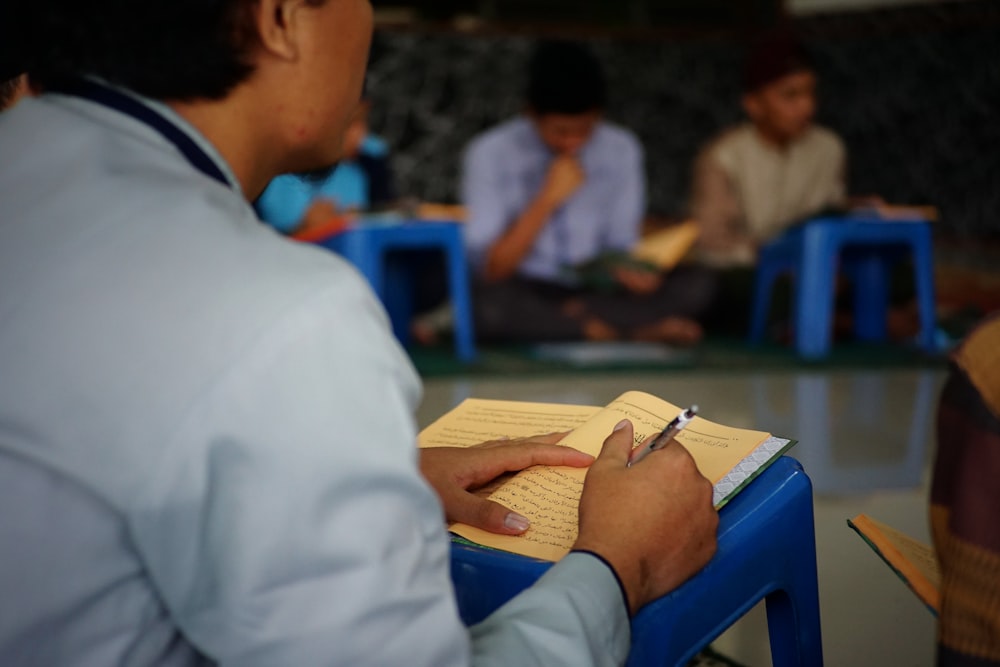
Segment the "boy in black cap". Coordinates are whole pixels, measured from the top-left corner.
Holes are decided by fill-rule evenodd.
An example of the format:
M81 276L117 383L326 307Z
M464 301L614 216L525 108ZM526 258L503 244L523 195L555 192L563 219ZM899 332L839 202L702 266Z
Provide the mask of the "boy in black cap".
M830 130L815 125L817 77L806 52L789 33L775 33L764 38L754 47L746 64L743 106L750 121L724 132L704 149L696 162L692 204L693 217L702 224L701 253L706 263L719 267L749 266L755 263L757 248L797 222L826 209L845 206L846 151L841 140Z

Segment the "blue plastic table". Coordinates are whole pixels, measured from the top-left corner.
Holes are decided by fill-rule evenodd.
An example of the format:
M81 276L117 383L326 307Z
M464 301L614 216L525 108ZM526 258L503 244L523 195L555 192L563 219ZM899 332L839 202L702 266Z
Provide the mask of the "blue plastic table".
M395 335L405 345L409 339L409 327L413 315L412 298L414 279L410 268L401 254L405 251L435 249L443 252L447 265L450 296L454 312L454 335L457 356L465 362L473 361L476 356L471 299L467 267L460 223L441 221L407 221L362 223L323 240L319 244L343 256L354 264L367 279L389 313Z
M721 510L717 554L702 572L674 592L644 607L633 620L630 666L683 666L761 600L766 600L773 667L822 667L822 655L811 482L795 460L783 456ZM552 563L466 545L452 543L452 573L460 613L467 624L479 622L542 575Z
M912 257L920 321L919 346L929 352L935 351L936 322L931 227L924 219L891 220L857 216L818 218L793 229L761 249L758 261L750 338L752 342L761 342L765 331L772 285L779 275L790 272L795 282L793 309L796 350L805 358L821 358L830 350L836 283L839 270L843 269L852 281L854 289L854 328L856 337L862 340L876 341L885 339L889 299L890 275L892 265L908 252Z

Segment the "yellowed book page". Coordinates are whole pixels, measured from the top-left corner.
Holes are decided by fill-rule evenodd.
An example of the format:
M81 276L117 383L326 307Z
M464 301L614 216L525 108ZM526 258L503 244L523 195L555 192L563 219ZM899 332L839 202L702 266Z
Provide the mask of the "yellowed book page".
M692 455L701 473L714 484L718 482L771 435L767 432L738 428L719 424L697 416L676 438ZM643 392L626 392L607 407L613 414L605 437L619 420L626 417L631 420L635 428L637 444L663 429L683 408ZM571 444L569 437L565 442Z
M451 530L465 538L483 545L546 560L559 560L570 550L578 535L578 506L587 470L561 467L536 466L518 474L493 491L490 498L529 518L532 527L522 536L501 536L460 524L452 525ZM623 419L630 419L635 427L636 444L660 430L681 411L677 406L642 392L626 392L568 435L561 443L596 456L615 425ZM770 434L719 425L698 417L677 438L692 453L701 472L714 483L723 477Z
M939 611L941 574L938 562L933 548L883 523L862 514L851 520L854 525L880 553L883 558L910 586L921 600L935 611Z
M701 232L696 222L688 221L651 234L641 239L633 249L631 253L635 258L653 263L662 269L667 270L674 268L687 254L695 243Z
M483 442L505 438L517 438L556 432L570 431L583 424L601 410L600 407L469 398L424 429L418 436L419 447L469 447Z

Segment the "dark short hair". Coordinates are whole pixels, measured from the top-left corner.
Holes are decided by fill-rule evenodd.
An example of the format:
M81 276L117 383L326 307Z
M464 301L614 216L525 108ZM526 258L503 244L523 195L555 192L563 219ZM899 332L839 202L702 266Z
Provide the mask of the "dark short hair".
M22 6L13 11L33 82L44 89L47 83L88 75L93 75L152 98L166 100L222 99L253 72L252 56L258 37L253 15L256 0L47 0L43 2L16 2Z
M575 115L604 109L607 103L607 87L601 64L591 50L582 44L562 41L547 41L539 44L531 57L528 74L527 103L534 112L542 115L552 113Z
M762 88L791 74L815 69L809 53L794 33L787 29L777 29L758 36L750 47L745 64L744 79L744 90L748 93L756 92Z

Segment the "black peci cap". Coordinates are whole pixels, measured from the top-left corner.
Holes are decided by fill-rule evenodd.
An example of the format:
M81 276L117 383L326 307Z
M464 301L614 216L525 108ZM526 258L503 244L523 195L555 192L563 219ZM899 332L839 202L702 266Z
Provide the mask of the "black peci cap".
M794 73L813 70L814 66L808 53L793 33L787 30L782 30L766 34L756 40L750 50L746 62L744 76L744 91L751 94L767 85Z

